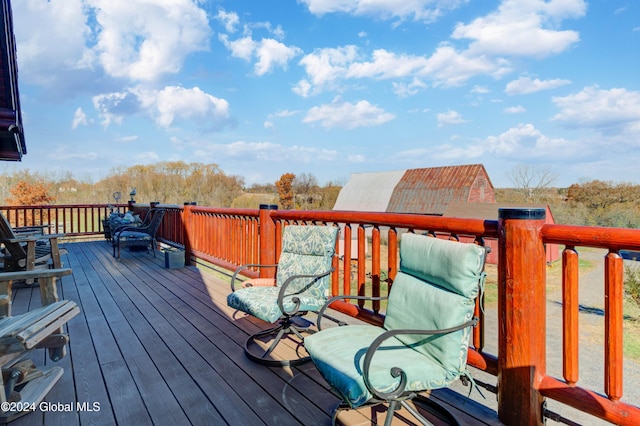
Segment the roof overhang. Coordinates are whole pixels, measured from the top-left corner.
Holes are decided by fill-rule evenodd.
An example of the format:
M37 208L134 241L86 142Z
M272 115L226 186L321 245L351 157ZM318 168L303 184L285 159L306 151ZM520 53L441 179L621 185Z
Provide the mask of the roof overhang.
M18 82L18 71L15 40L10 0L0 0L0 11L2 15L0 22L0 123L0 160L20 161L27 152L24 137L20 104Z

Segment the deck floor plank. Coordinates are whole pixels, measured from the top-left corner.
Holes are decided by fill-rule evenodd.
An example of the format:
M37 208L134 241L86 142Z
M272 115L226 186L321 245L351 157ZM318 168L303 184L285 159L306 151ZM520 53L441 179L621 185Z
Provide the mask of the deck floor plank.
M261 417L269 424L291 424L297 421L282 405L282 401L276 402L272 398L281 399L281 392L265 393L265 386L273 382L273 370L258 367L252 372L248 372L244 369L240 368L229 358L229 354L234 357L236 361L240 360L244 363L248 362L242 354L242 349L233 342L231 350L226 352L217 348L213 343L227 338L224 334L216 330L215 325L207 321L203 321L196 325L192 322L188 322L186 318L205 318L193 311L192 306L182 304L183 312L176 310L171 316L174 320L170 326L174 326L181 336L190 336L188 343L201 354L215 371L226 372L224 379L231 385L236 385L231 388L247 403L247 409L259 412ZM148 301L156 307L166 305L167 301L160 296L161 291L168 300L180 301L179 293L183 291L181 285L170 280L170 276L166 277L163 269L146 268L131 269L140 281L136 283L136 288L144 294ZM314 414L314 407L310 405L302 412L307 414L306 419L300 419L305 424L309 424L315 417L309 417L308 413ZM203 305L200 310L208 313L212 307ZM262 380L256 380L256 374L264 373ZM161 322L164 318L156 318ZM169 291L169 286L173 291Z
M126 282L124 277L119 277L122 294L118 299L125 312L132 316L131 323L139 328L141 324L153 324L156 329L158 339L148 347L157 348L167 344L166 349L174 351L180 360L174 358L173 366L169 365L168 368L180 368L185 370L184 374L191 375L195 381L205 392L217 395L217 404L225 421L238 424L254 424L260 420L258 415L253 413L248 407L242 410L241 406L247 406L247 401L236 394L233 387L228 384L222 376L213 374L210 364L198 354L194 348L204 341L202 334L192 327L178 331L174 328L178 317L174 315L167 315L166 308L162 313L148 301L142 293L145 289L145 284L136 276L135 263L127 272ZM234 377L231 382L241 384L250 384L247 394L253 399L257 387L255 383L245 377ZM117 277L120 269L126 265L121 262L107 271ZM224 353L210 358L209 362L224 358ZM206 348L200 348L203 353L210 352L210 346ZM166 316L172 316L172 321L167 321ZM229 373L235 373L237 369L230 369ZM283 414L290 418L287 412L282 410ZM224 370L225 366L219 369Z
M165 269L161 253L155 259L151 254L123 250L119 261L112 256L109 243L102 241L65 242L68 253L62 261L73 269L73 275L63 278L59 285L60 297L78 302L82 312L67 324L70 341L67 357L56 364L65 368L65 375L46 397L49 402L99 403L100 411L34 412L12 423L16 426L47 425L141 425L152 424L163 425L204 424L329 425L338 400L311 363L291 368L268 368L249 361L243 353L244 342L250 334L265 328L268 324L227 307L226 296L230 290L228 279L223 280L201 268ZM382 408L343 412L339 418L349 425L372 425L372 419L382 420L386 411ZM39 298L38 288L23 288L14 292L14 313L20 313L37 306ZM500 424L495 422L479 420L485 413L466 415L464 406L455 413L460 414L462 424ZM32 357L38 365L54 364L45 357L45 350L32 352ZM295 351L295 342L278 352L277 356L288 357ZM454 410L460 400L445 395L444 401ZM411 424L400 413L392 424Z

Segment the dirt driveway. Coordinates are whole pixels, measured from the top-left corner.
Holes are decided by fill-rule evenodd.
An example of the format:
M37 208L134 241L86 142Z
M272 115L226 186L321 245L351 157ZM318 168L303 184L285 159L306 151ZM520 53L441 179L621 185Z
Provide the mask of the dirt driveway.
M589 267L581 268L579 280L579 295L580 307L579 322L580 338L579 361L579 385L603 394L604 390L604 258L606 251L588 248L578 248L580 259L590 263ZM562 325L561 268L560 264L548 268L547 319L547 374L562 379ZM640 405L640 388L637 384L640 379L640 363L625 358L624 373L624 385L622 401L635 405ZM608 425L608 423L549 399L547 403L549 409L578 424L587 425ZM497 350L497 308L486 310L486 352L496 354ZM495 395L485 393L487 400L482 399L475 390L470 396L483 404L497 410L497 401ZM472 370L474 377L491 384L495 384L497 379L480 371ZM466 396L468 389L456 382L455 389ZM548 424L555 424L553 420L548 420Z

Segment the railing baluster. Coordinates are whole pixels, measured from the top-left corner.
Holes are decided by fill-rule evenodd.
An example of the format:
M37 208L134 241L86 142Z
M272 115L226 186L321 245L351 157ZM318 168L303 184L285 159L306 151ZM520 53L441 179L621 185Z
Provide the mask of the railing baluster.
M568 384L573 386L579 380L579 324L578 317L579 309L578 286L578 271L579 261L578 254L573 246L567 246L562 254L563 271L562 280L563 302L562 313L563 311L563 375Z
M623 302L624 298L623 273L623 258L618 254L611 251L605 256L605 373L605 394L613 401L617 401L622 397L623 391Z
M372 253L371 260L372 264L371 271L372 293L372 297L380 297L380 273L381 269L380 264L381 261L380 256L380 231L378 226L375 226L372 231ZM380 309L380 300L374 300L372 304L374 313L379 313Z
M366 262L366 250L365 250L367 242L366 240L365 229L363 225L358 226L358 251L357 274L357 295L362 296L366 295L365 294ZM364 307L364 300L358 300L358 304L360 308Z
M388 279L387 277L388 287L386 296L388 296L397 273L398 269L398 239L397 232L395 228L390 228L388 232L388 257L387 261L388 269Z
M351 295L351 285L352 251L352 229L350 224L346 224L344 228L343 261L343 294L347 295ZM333 296L340 294L336 291Z

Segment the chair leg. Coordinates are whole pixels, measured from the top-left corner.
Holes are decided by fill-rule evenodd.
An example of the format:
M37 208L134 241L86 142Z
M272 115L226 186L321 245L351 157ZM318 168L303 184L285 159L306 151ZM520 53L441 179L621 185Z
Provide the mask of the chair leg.
M394 414L398 404L398 401L390 401L388 405L388 408L387 413L385 419L384 426L390 426L392 422Z
M310 361L311 357L307 355L291 360L277 360L269 358L273 351L286 335L294 334L301 340L299 346L303 348L303 337L301 333L305 331L306 327L297 325L294 322L296 317L291 318L282 319L277 326L257 333L249 337L245 343L245 354L250 360L264 365L276 367L293 366L298 365ZM268 349L259 355L255 349L257 339L271 335L275 336L269 345Z

